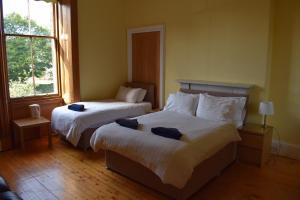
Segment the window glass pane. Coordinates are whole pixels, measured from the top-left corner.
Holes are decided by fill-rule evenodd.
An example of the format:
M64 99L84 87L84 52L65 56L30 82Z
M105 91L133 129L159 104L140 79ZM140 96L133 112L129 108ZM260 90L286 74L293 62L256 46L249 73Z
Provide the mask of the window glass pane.
M38 1L30 0L29 3L29 10L31 22L31 34L34 35L45 35L50 36L48 35L53 35L53 4L42 1Z
M4 30L6 34L28 34L35 35L52 36L54 35L53 26L53 3L48 3L43 1L25 0L3 0L4 25Z
M35 80L35 87L36 95L49 94L57 93L57 89L56 64L56 60L54 40L53 39L39 38L33 38L32 42L33 48L33 57Z
M54 39L42 38L34 38L18 37L6 36L7 53L8 75L9 79L10 93L10 97L14 98L18 97L22 97L38 95L53 94L57 94L57 83L56 60L55 46Z
M55 40L51 38L43 37L33 37L36 36L54 36L54 18L53 3L48 3L43 1L27 0L2 0L3 6L4 26L4 30L6 42L7 61L10 95L12 98L51 94L57 94L58 92L56 55ZM15 34L13 36L8 34Z
M7 62L8 68L9 87L10 91L10 96L14 98L15 97L31 96L34 95L34 87L32 83L32 73L31 50L31 43L30 38L15 37L11 37L7 36L6 39Z
M28 1L26 0L3 0L3 7L4 25L4 29L5 33L14 34L29 34L29 20L28 15L29 17L28 8Z

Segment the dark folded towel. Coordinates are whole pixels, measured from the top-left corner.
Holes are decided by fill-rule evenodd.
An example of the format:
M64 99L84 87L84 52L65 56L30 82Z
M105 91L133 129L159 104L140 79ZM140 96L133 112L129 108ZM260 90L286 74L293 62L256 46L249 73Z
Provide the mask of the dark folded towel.
M0 193L0 199L3 200L22 200L16 193L9 191L5 191L7 192Z
M5 180L1 177L0 178L0 193L3 192L10 190L9 189L9 188Z
M116 122L117 123L121 126L133 129L137 129L139 124L137 120L138 119L117 119Z
M72 105L68 105L68 109L70 110L77 111L81 112L85 110L84 105L80 104L70 104Z
M182 135L179 131L178 129L174 128L157 127L156 128L152 128L151 130L154 134L164 137L173 139L180 140L180 139Z

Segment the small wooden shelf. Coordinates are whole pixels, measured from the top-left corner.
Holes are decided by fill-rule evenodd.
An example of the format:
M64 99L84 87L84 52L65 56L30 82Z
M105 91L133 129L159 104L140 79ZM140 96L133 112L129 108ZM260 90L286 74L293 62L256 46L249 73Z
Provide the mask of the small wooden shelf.
M27 118L15 120L13 122L17 130L16 132L19 132L20 136L20 141L22 150L23 149L25 149L24 133L24 129L29 128L35 127L48 126L48 146L51 147L52 145L52 137L50 125L50 121L47 119L43 117L39 117L41 118Z

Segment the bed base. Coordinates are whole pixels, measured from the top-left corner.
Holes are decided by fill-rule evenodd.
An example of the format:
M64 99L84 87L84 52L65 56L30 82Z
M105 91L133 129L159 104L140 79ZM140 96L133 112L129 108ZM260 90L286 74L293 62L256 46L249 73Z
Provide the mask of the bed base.
M219 151L214 155L208 159L200 163L195 169L191 178L183 189L179 189L171 185L162 183L158 176L148 169L140 164L112 151L106 150L105 152L106 162L107 168L140 183L153 189L173 199L179 200L183 200L187 199L197 192L201 188L208 182L215 177L220 175L225 168L235 161L236 157L236 153L237 143L231 143Z
M82 133L82 134L78 144L77 147L84 150L85 151L86 151L91 147L90 144L90 140L94 132L97 128L90 128L86 130ZM66 136L62 135L63 134L57 133L59 134L61 139L69 143L69 141L67 141Z

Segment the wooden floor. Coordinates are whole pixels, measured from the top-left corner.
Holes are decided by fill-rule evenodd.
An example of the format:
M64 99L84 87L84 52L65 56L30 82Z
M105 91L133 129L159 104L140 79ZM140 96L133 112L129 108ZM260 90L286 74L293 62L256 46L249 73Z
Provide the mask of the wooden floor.
M145 199L153 200L155 199L162 200L167 198L145 187L106 169L104 159L103 153L84 152L73 148L69 145L61 141L57 138L54 139L54 147L51 151L47 147L47 139L45 138L27 143L27 149L23 152L19 150L0 153L0 175L4 176L12 188L25 199L100 199L125 200L134 199L138 200ZM300 200L300 161L297 161L284 158L274 157L270 163L262 169L249 165L238 163L234 164L224 171L224 173L209 183L192 198L192 200L256 200L264 199L269 200Z

